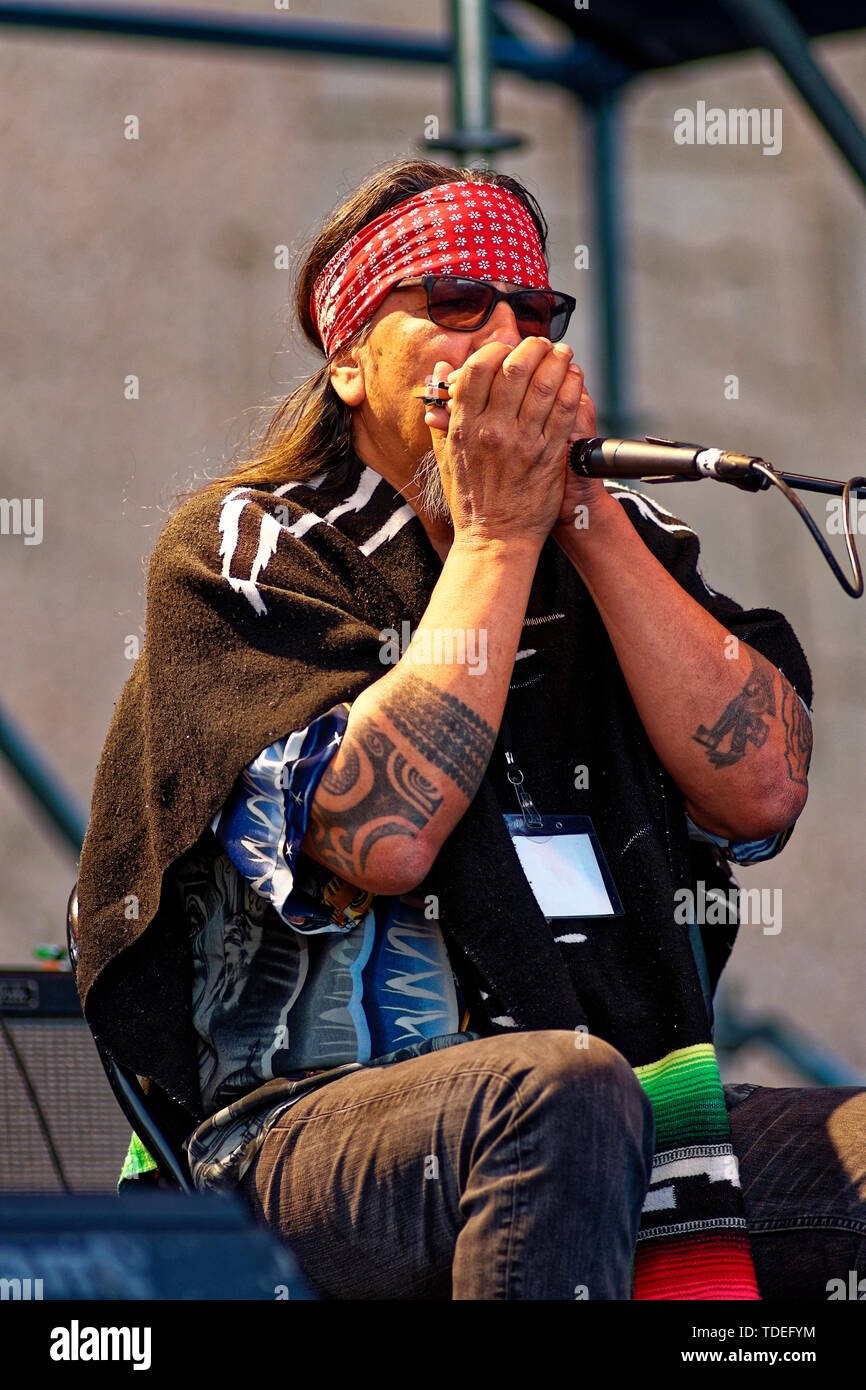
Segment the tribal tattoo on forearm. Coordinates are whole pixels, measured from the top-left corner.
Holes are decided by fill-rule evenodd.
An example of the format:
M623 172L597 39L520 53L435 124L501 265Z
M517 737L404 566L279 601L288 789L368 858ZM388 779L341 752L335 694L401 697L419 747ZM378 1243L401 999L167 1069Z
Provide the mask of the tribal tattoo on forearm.
M784 676L765 659L749 651L752 667L751 673L742 691L728 704L720 717L710 729L700 724L693 738L706 748L710 762L717 768L729 766L739 761L745 754L750 743L758 749L764 745L770 732L770 720L776 716L775 675L780 675L782 687L781 717L785 738L785 756L790 780L806 784L812 744L811 724L794 689Z
M418 676L412 675L401 681L399 692L382 700L382 708L399 731L422 756L439 768L471 799L479 786L496 740L496 732L482 717L456 697Z
M444 801L441 780L433 781L400 750L378 719L365 716L343 739L340 753L326 769L319 783L319 812L315 808L308 825L314 845L322 858L350 880L359 871L365 873L372 848L386 836L418 836ZM396 691L381 702L382 711L407 742L471 798L478 787L496 740L495 730L462 701L417 676L407 674Z

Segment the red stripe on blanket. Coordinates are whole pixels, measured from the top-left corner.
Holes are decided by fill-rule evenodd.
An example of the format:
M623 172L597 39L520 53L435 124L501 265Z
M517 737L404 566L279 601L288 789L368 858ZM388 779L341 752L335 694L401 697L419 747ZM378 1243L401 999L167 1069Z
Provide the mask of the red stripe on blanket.
M705 1300L752 1301L760 1299L753 1266L749 1241L746 1235L721 1232L717 1234L684 1235L669 1239L661 1238L640 1243L634 1254L634 1300Z

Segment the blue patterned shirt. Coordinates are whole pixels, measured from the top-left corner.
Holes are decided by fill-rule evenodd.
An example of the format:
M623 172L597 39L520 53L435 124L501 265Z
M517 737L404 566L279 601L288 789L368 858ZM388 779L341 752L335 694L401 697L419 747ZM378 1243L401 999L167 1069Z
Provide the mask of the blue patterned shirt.
M318 782L344 735L350 705L343 703L264 749L241 774L227 802L211 823L213 838L209 852L187 856L174 870L191 930L194 969L193 1003L202 1096L207 1115L221 1118L225 1108L275 1077L299 1079L349 1063L364 1064L402 1048L466 1030L468 1017L437 920L427 913L423 886L397 897L377 896L344 881L301 851ZM200 1187L242 1175L282 1106L267 1113L236 1122L227 1110L224 1128L193 1147L193 1176ZM760 841L731 843L688 820L689 837L710 843L717 854L734 863L752 864L776 855L788 839L790 828ZM711 1019L712 995L700 930L692 915L689 919L690 938Z
M275 1076L296 1077L349 1062L365 1063L405 1045L459 1031L465 1008L437 922L427 910L422 887L395 897L377 896L351 885L300 852L318 782L345 730L349 706L341 705L265 749L239 777L231 796L210 825L217 843L209 864L190 858L176 873L193 928L193 1020L197 1033L202 1097L209 1114Z

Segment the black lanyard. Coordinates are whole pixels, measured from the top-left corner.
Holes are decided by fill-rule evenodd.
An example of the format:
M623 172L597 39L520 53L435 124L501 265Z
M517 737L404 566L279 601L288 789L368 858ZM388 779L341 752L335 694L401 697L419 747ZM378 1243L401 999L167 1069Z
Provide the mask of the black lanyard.
M514 757L510 728L504 712L500 729L507 766L507 776L514 788L526 825L540 829L543 824L542 819L524 785L524 775L517 766Z

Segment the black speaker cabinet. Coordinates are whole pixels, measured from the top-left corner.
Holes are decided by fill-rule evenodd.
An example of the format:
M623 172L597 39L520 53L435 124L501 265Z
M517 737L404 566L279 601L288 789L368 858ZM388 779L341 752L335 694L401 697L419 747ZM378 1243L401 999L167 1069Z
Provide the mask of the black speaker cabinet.
M188 1300L313 1300L291 1253L268 1228L256 1224L239 1196L153 1191L116 1197L94 1196L0 1196L0 1300L23 1302L51 1301Z
M68 1182L74 1192L114 1192L130 1137L130 1127L111 1091L83 1015L71 972L0 967L0 1014L4 1026L0 1030L0 1192L59 1192L63 1189L19 1062L23 1064L44 1116Z

